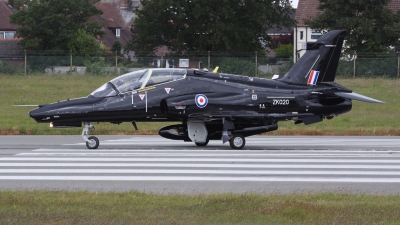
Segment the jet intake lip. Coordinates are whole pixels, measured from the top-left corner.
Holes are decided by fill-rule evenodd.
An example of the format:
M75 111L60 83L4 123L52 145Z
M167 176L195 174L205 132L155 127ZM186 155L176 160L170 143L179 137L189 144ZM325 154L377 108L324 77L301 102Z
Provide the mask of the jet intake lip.
M337 92L334 94L340 97L346 98L354 100L362 101L372 103L377 103L384 104L385 102L375 99L369 97L353 92L349 93L345 92Z

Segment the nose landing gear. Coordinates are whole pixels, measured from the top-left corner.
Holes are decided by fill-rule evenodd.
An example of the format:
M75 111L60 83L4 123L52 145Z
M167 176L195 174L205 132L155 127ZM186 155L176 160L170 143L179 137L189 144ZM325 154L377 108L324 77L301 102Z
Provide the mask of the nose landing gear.
M84 122L84 126L81 137L86 141L86 145L88 149L97 149L100 143L98 138L94 136L87 137L88 133L91 131L95 130L94 126L92 125L88 122Z
M97 149L99 145L99 140L98 138L94 136L92 136L88 137L88 139L90 141L86 141L86 145L88 149Z

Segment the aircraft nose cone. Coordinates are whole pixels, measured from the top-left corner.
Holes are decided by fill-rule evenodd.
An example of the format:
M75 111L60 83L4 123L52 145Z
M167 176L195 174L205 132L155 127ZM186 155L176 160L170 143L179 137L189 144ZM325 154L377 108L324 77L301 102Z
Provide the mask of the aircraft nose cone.
M28 113L30 117L37 121L38 122L44 122L48 116L47 117L46 113L47 115L46 110L40 109L42 108L38 108L33 110Z
M29 111L29 116L32 117L36 117L41 115L40 110L39 109L41 108L39 108Z
M37 116L37 109L35 109L28 112L28 113L30 117L34 117Z

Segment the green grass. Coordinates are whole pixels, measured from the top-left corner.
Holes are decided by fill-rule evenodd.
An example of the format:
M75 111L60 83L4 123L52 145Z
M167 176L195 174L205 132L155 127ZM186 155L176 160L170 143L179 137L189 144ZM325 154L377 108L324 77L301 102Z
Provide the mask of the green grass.
M51 75L37 74L28 76L20 75L0 75L0 135L13 134L81 134L81 128L61 129L52 129L46 124L38 124L28 116L28 111L35 107L15 107L11 105L38 104L44 104L66 99L86 96L101 85L115 76L69 75ZM398 99L400 91L400 80L379 78L373 79L339 79L335 81L361 94L387 102L384 104L376 104L354 101L352 112L325 121L307 126L301 124L296 126L291 122L280 122L278 131L267 133L269 135L400 135L398 117L398 110L400 106ZM170 123L138 123L139 131L135 131L130 123L124 123L120 125L115 125L108 123L95 124L97 134L157 134L158 130Z
M194 195L174 194L166 195L141 193L136 191L121 193L111 192L107 193L52 191L1 191L0 196L0 224L400 224L400 196L396 195L381 196L375 195L332 193L310 194L255 194L251 193L241 194L204 194Z

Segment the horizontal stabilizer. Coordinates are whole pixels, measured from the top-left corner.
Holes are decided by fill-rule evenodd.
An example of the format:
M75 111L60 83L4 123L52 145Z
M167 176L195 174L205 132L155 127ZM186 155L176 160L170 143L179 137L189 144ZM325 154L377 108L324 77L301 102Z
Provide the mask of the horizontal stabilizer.
M343 92L336 92L335 95L345 98L355 100L367 102L372 103L382 103L380 104L386 103L369 97L353 92L349 93Z

